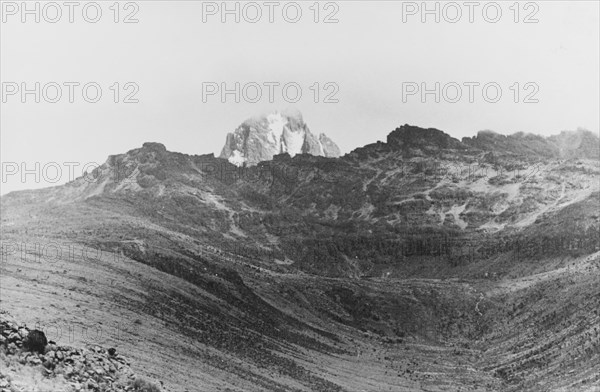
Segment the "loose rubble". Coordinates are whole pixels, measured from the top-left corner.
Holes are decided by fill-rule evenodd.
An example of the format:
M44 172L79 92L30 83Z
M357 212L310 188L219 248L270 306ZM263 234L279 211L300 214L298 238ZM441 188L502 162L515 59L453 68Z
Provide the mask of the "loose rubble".
M129 362L113 348L106 349L96 345L89 346L85 349L81 349L58 345L51 341L44 345L42 349L38 349L41 341L46 342L46 338L41 331L31 330L24 325L15 321L13 317L4 312L0 312L0 369L0 392L33 392L13 384L8 373L9 367L28 366L38 368L42 375L49 380L63 377L71 388L71 391L115 392L136 391L134 384L136 376L129 366Z

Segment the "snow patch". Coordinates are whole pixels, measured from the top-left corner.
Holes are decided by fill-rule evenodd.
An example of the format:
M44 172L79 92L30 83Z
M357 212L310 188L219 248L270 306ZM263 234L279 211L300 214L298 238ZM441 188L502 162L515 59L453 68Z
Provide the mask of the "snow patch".
M319 149L319 153L321 156L325 156L325 152L322 142L321 144L320 136L318 142Z
M300 154L305 141L305 132L302 130L295 132L288 129L290 128L285 128L284 141L287 148L287 151L291 157L295 156L296 154Z
M468 225L468 223L460 218L460 214L463 213L467 205L467 203L465 203L465 204L461 206L453 205L447 213L448 214L452 215L454 217L454 221L460 228L464 230Z
M229 162L239 167L243 166L243 165L246 160L246 159L240 151L236 150L234 150L232 154L228 159Z
M271 142L276 145L280 143L283 134L284 128L288 122L280 113L276 112L267 116L268 127L270 131L268 137Z

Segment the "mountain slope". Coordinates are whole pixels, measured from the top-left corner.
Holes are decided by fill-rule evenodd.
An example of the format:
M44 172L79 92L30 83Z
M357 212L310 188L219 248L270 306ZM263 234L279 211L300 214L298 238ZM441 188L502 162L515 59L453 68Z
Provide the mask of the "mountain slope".
M29 324L119 326L120 334L102 334L97 342L131 354L133 370L147 378L164 381L166 390L348 391L415 390L593 390L600 382L593 370L600 364L600 338L598 331L600 240L600 192L598 159L564 159L562 155L530 154L535 149L516 150L509 144L497 149L457 140L438 130L406 126L394 130L385 141L362 147L341 158L283 154L251 167L238 167L226 159L175 153L154 142L112 157L91 174L60 187L12 193L2 198L2 263L0 306ZM73 339L83 343L83 333Z

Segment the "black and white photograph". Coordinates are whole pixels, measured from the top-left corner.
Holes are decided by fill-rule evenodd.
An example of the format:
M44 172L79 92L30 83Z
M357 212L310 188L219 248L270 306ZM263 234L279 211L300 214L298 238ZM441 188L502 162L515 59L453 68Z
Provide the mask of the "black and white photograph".
M391 0L203 1L199 0L0 0L0 392L600 392L600 0L401 1Z

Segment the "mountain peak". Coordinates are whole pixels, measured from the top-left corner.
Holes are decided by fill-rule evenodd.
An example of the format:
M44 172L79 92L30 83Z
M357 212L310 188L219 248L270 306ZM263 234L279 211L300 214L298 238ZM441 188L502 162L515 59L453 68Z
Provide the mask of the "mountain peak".
M452 149L466 149L463 144L442 131L434 128L422 128L405 124L391 132L387 137L387 144L390 148L401 150L412 155L418 155L436 153L441 150Z
M163 144L155 142L147 142L143 143L142 148L148 150L158 152L166 152L167 150L165 146Z
M255 165L260 162L271 160L276 155L286 153L293 157L298 154L309 154L317 156L334 157L340 157L340 151L338 147L330 138L323 134L316 136L311 132L304 120L300 111L292 109L277 111L248 119L241 124L234 132L227 135L226 142L219 157L227 159L233 164L238 166L249 165Z

